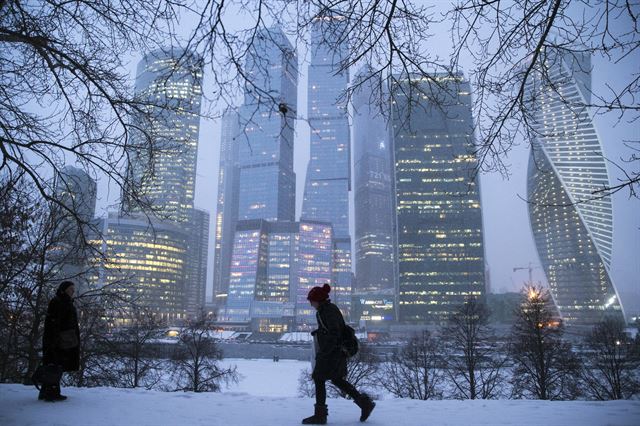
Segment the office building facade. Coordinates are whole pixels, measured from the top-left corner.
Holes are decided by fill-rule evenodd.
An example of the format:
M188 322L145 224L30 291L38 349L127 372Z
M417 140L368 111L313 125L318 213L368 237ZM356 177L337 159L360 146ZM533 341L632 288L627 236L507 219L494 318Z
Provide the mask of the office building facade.
M213 302L216 307L221 308L226 304L229 284L229 274L235 229L238 217L239 179L238 147L240 140L239 116L235 111L227 111L223 116L221 122L220 154L218 180L217 207L215 221L215 232L213 278Z
M356 282L354 286L352 312L354 321L361 322L374 326L382 326L395 320L397 307L395 299L397 284L395 265L395 229L394 188L392 148L388 116L390 103L385 101L389 91L373 88L373 82L366 82L363 87L354 93L353 133L354 141L355 260Z
M399 321L407 324L443 323L455 309L469 297L482 297L484 293L484 250L479 185L474 173L477 161L474 155L474 142L469 83L460 75L441 75L434 81L399 75L392 87L392 120L397 228L399 286L398 303Z
M352 277L351 240L349 228L349 193L351 189L351 174L350 133L346 102L343 95L349 84L349 69L340 70L343 62L348 56L348 39L343 32L346 28L342 18L334 16L319 16L314 19L311 30L311 60L308 70L308 118L310 129L310 159L307 170L302 208L301 220L319 221L329 223L333 226L334 242L334 256L333 297L345 314L350 315Z
M306 222L270 222L261 220L239 221L236 228L233 254L230 272L230 283L226 307L221 313L221 321L244 326L259 332L283 332L298 329L310 329L315 322L315 312L306 299L307 294L310 288L331 279L333 272L333 249L332 230L329 224Z
M606 314L624 318L621 302L610 275L613 232L613 218L611 196L598 191L610 185L605 156L588 105L591 101L591 62L588 53L566 51L562 53L547 51L544 65L547 78L543 79L536 74L526 89L531 108L533 128L528 173L529 218L536 247L554 300L563 320L569 325L589 325L599 322Z
M136 125L146 131L146 135L133 131L128 149L131 160L128 176L129 193L136 193L136 200L123 193L122 211L126 214L138 214L142 212L153 212L158 219L184 223L190 219L194 201L202 87L203 63L199 56L180 49L154 51L146 54L138 64L135 91L136 99L144 103L144 113L131 117Z

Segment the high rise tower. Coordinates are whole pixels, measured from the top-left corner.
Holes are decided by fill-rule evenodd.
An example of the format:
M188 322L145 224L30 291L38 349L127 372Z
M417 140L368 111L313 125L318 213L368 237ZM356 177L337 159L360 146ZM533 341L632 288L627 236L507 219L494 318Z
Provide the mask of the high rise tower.
M609 184L606 162L590 111L586 105L590 104L591 70L590 56L586 53L566 51L562 53L548 52L544 65L548 79L542 80L536 75L527 88L531 103L534 131L529 161L528 180L529 215L537 251L548 281L552 295L563 319L570 324L592 324L601 320L606 313L623 318L622 306L610 276L613 230L611 196L597 192Z
M297 53L280 28L272 28L258 33L255 43L245 66L249 82L245 88L244 102L239 111L240 135L235 139L238 146L239 170L239 195L238 220L259 219L273 221L278 220L293 221L295 217L295 174L293 170L294 130L297 99Z
M441 75L436 81L398 78L391 89L394 93L393 120L399 283L399 321L407 323L443 322L467 297L481 297L484 293L484 254L479 186L473 174L477 161L474 155L473 125L471 111L470 84L460 75Z
M349 69L339 70L348 53L348 38L344 33L346 27L339 16L317 16L313 23L311 33L311 61L308 72L308 117L311 135L310 146L310 159L307 170L302 209L301 220L320 221L330 223L333 227L335 245L333 287L332 296L345 313L350 313L351 295L351 239L349 231L349 196L351 175L350 164L350 133L345 100L342 96L349 83Z
M223 321L249 325L255 331L289 331L294 319L294 299L297 280L295 265L299 224L295 221L295 175L293 171L294 129L297 98L297 53L282 31L278 27L260 31L245 65L245 71L249 77L245 89L243 105L239 108L238 119L239 128L233 141L237 148L237 168L225 177L234 180L237 172L237 213L227 213L227 202L236 203L236 198L225 189L224 200L223 218L221 234L225 239L229 225L233 227L228 278L221 277L220 295L224 294L223 287L227 287L226 306L220 316ZM235 123L229 122L224 137L230 132ZM221 263L226 258L221 244ZM220 271L225 274L225 265L219 265ZM231 181L227 186L232 187L236 184Z
M237 113L233 111L227 111L222 118L218 183L217 206L215 224L215 232L213 292L214 302L217 307L221 307L225 305L228 292L229 280L229 271L233 246L234 235L238 218L239 179L238 156L238 146L241 138Z
M152 138L152 150L142 149L146 143L133 144L130 153L132 166L128 172L129 183L146 205L151 207L159 219L186 223L190 218L194 200L201 100L202 94L202 61L200 57L182 49L156 50L145 55L138 65L135 90L137 99L145 104L145 116L134 116L133 121L148 132L147 135L133 134L132 138ZM137 201L124 197L122 208L125 213L140 213L146 206L141 206Z
M353 319L359 321L365 321L375 326L395 320L396 314L395 294L397 283L395 268L395 238L394 234L395 212L393 201L393 174L390 130L387 117L382 114L388 112L376 107L379 103L377 97L388 95L388 92L374 86L372 82L367 82L354 95L353 133L354 137L355 245L356 282L353 298Z
M54 244L46 255L56 268L56 278L60 280L73 280L76 284L79 292L84 291L91 273L89 263L91 256L91 249L86 243L94 237L97 225L94 219L97 191L96 181L83 170L72 166L66 166L57 173L54 188L55 194L61 205L55 205L52 210L52 218L55 222L55 233L53 237Z
M138 65L135 94L145 112L130 118L140 131L133 132L127 149L131 162L127 177L128 190L123 196L120 215L112 214L102 220L103 232L95 244L101 244L104 256L95 260L100 271L95 280L102 283L113 283L124 298L155 313L159 317L173 323L199 315L204 304L209 218L208 213L194 207L202 75L202 61L199 56L183 49L166 49L151 52L145 55ZM133 192L137 197L128 197ZM127 321L126 314L121 320Z

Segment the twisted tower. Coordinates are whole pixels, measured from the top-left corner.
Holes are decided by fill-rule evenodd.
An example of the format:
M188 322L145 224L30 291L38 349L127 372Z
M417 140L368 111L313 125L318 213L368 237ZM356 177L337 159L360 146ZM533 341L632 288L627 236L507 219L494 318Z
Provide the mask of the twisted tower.
M623 316L621 303L610 276L610 268L612 249L613 221L611 197L601 190L609 185L606 161L588 106L590 102L591 70L589 54L568 51L561 53L548 52L544 67L545 79L537 75L529 85L527 95L530 100L533 123L532 147L529 158L528 183L529 216L536 247L548 281L552 295L563 318L567 323L587 325L600 321L605 314Z

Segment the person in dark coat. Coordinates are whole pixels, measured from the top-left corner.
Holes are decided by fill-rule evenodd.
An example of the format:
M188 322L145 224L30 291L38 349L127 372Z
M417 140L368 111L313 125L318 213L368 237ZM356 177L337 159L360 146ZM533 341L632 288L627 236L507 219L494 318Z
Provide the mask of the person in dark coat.
M63 372L77 371L79 367L79 350L80 336L77 312L73 302L73 297L75 290L74 282L64 281L60 285L49 304L45 320L43 339L43 365L58 365ZM39 398L48 401L57 401L64 400L68 397L61 394L59 381L58 384L41 387Z
M327 283L321 287L315 286L309 291L307 299L316 310L316 317L318 328L311 333L314 337L314 346L316 350L315 359L315 364L312 375L315 386L315 394L316 402L313 416L303 419L302 424L326 424L328 413L326 402L326 381L330 380L336 387L351 397L361 410L360 421L365 422L376 405L367 394L361 393L345 379L347 375L347 356L342 347L342 337L345 326L345 321L338 307L330 301L329 296L331 288Z

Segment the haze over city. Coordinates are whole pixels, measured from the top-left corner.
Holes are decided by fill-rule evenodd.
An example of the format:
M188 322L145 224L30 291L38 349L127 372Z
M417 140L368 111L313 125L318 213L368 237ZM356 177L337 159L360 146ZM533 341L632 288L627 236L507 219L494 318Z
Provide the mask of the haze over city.
M481 189L486 261L490 270L491 292L519 292L529 278L526 269L513 272L513 268L525 268L532 264L534 282L547 283L535 249L528 217L526 185L529 144L522 140L516 140L514 149L506 156L507 174L497 172L481 173ZM621 293L624 305L636 313L640 309L640 200L625 189L613 194L614 234L612 266L612 278ZM220 146L220 122L218 118L226 105L218 105L219 100L212 94L213 88L205 71L203 87L203 113L200 130L195 204L215 216L216 208ZM612 184L624 178L623 170L613 164L626 165L621 159L627 159L632 152L624 142L640 140L640 130L637 122L618 119L614 113L596 115L594 120L606 158L611 162L608 167ZM306 172L309 159L309 127L307 121L307 81L308 49L302 39L297 46L299 56L298 105L298 118L295 130L294 167L297 178L296 187L296 218L300 218ZM618 63L612 63L604 57L593 56L592 61L592 87L594 93L606 92L610 88L620 90L625 78L610 78L615 75L629 78L636 73L640 59L640 53L634 52ZM444 20L433 27L431 43L424 47L445 63L452 51L449 21ZM103 183L99 187L98 211L106 211L119 200L119 191L109 191ZM207 288L207 296L211 296L213 253L210 249ZM471 57L464 57L460 64L461 72L468 73L473 66ZM132 84L135 78L137 62L141 56L131 57L129 71ZM196 22L195 18L185 19L180 28L185 35ZM354 228L353 190L350 194L351 232ZM244 22L240 19L228 19L232 27L242 28ZM432 10L434 14L444 13L446 6L436 5ZM209 237L209 247L213 247L214 232L212 227ZM240 105L242 99L238 96L236 106ZM626 21L622 25L631 25Z
M208 1L190 0L0 0L0 425L222 424L236 426L375 424L490 426L588 425L637 426L640 421L640 4L625 0L463 0L447 1L403 0Z

